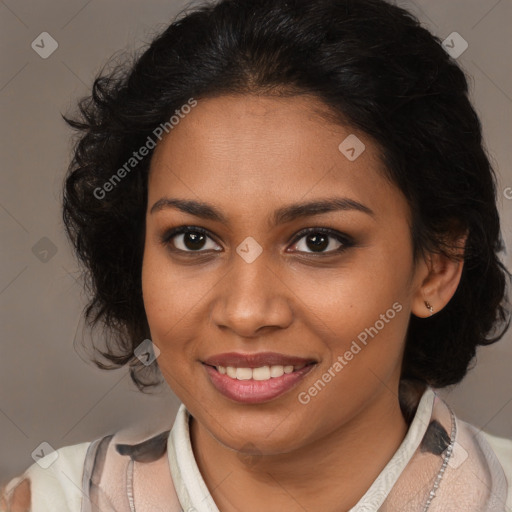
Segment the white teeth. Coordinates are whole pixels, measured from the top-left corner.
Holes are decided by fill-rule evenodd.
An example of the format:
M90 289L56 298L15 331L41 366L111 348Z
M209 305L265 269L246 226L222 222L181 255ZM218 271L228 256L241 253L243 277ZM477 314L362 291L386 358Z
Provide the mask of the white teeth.
M252 377L252 369L248 368L236 368L236 378L239 380L250 380Z
M282 366L271 366L270 369L270 377L279 377L283 375L284 371L284 367Z
M263 366L265 367L254 368L251 373L252 373L252 378L255 380L267 380L271 378L270 370L270 366Z
M280 365L265 366L256 368L243 368L216 366L217 370L222 374L238 380L249 380L251 379L259 381L263 381L279 377L286 373L287 374L291 373L295 370L298 370L307 365L304 364L295 366L291 365L284 366Z

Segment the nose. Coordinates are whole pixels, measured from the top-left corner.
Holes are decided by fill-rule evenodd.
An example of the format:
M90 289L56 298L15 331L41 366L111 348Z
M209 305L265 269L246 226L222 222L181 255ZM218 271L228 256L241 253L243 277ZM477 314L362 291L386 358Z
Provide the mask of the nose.
M293 320L293 310L291 305L293 294L276 270L270 266L263 252L256 260L249 263L235 253L229 271L215 289L215 295L211 318L215 325L224 330L230 330L239 336L248 338L262 335L267 330L283 329L289 326Z

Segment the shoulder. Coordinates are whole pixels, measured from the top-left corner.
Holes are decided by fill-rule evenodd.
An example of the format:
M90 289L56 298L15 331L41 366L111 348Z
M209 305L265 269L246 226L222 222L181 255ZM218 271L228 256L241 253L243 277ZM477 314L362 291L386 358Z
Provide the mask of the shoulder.
M512 509L512 440L505 438L492 435L465 421L458 420L459 427L461 431L461 437L458 436L458 442L465 448L469 448L473 452L475 461L480 461L478 465L486 470L480 473L480 481L485 482L493 497L500 496L499 502L502 506L504 501L508 511ZM466 464L465 460L470 461L466 453L460 459L459 465ZM479 474L479 468L472 467L472 474ZM456 450L453 451L455 456Z
M486 432L482 432L483 436L491 447L498 458L504 469L507 476L512 475L512 439L509 439L492 435ZM512 484L512 480L508 483Z
M435 453L444 454L443 467L437 478L443 478L443 484L435 493L439 504L450 505L452 510L505 510L504 505L508 507L512 506L512 476L510 467L512 450L512 440L490 435L473 425L457 417L446 402L440 397L436 395L430 426L438 425L435 429L427 428L427 435L431 429L429 443L434 450L427 450ZM452 450L447 451L450 445Z
M0 510L11 512L42 512L59 510L80 511L82 479L85 457L92 442L85 442L79 444L66 446L46 454L27 468L23 474L10 480L0 491Z
M92 504L100 506L102 510L130 511L126 495L137 495L140 504L148 504L147 510L154 510L153 502L156 496L160 499L159 503L171 503L175 510L181 510L172 483L167 456L167 441L171 430L164 430L155 435L151 428L138 428L131 426L88 442L66 446L46 454L26 469L24 473L8 482L0 491L0 512L54 512L58 511L79 512L91 509Z
M512 439L495 436L485 432L481 432L483 437L491 448L496 456L504 471L508 485L508 497L506 505L512 509Z

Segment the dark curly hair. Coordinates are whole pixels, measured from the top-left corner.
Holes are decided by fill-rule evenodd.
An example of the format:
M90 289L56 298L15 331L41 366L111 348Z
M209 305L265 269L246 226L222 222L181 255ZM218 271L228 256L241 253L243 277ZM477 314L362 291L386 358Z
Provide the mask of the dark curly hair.
M90 326L102 325L108 334L104 349L95 349L109 362L94 360L102 368L116 368L129 364L132 379L141 391L157 384L157 365L145 367L134 355L135 348L150 335L142 297L141 274L147 201L147 179L152 150L138 159L131 172L122 173L123 180L112 181L136 150L155 138L158 126L170 127L169 118L191 100L228 94L313 95L323 101L333 119L364 131L380 149L387 178L401 190L408 201L412 215L411 233L415 261L430 250L455 258L450 239L467 231L463 273L455 294L443 310L426 319L410 316L401 378L440 387L457 383L464 377L479 345L487 345L500 339L511 323L507 289L510 274L497 257L503 248L496 202L496 178L483 146L480 122L469 100L466 75L442 47L440 40L425 29L411 13L381 0L224 0L200 5L180 15L139 54L98 74L90 96L81 99L75 116L62 116L78 133L64 188L63 215L66 230L82 263L91 299L84 312Z

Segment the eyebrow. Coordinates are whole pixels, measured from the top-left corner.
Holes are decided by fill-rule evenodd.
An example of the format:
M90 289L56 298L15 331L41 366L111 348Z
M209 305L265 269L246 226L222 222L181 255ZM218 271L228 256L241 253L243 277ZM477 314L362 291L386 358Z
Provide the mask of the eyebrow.
M355 200L344 197L331 197L333 198L321 199L303 203L296 203L285 206L275 210L270 219L270 226L274 226L292 221L296 219L315 215L337 211L358 211L374 217L375 213L372 209ZM205 219L219 222L224 224L229 225L227 217L217 208L213 205L203 202L193 200L164 197L155 202L150 210L150 214L169 208L174 208L186 213Z

